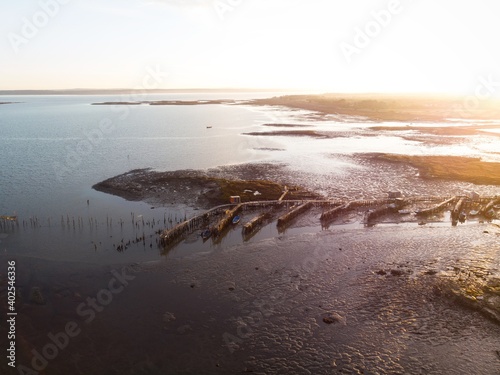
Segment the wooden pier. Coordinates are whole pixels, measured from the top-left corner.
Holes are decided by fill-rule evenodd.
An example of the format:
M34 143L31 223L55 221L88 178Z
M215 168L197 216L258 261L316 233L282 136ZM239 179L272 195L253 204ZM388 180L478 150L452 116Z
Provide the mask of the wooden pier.
M417 216L425 216L435 214L435 213L443 211L450 204L451 204L457 200L457 196L454 196L432 207L425 209L418 210L416 213Z
M0 215L0 220L5 221L12 221L16 222L17 220L17 216L10 216Z
M491 199L484 208L483 207L480 211L481 214L486 216L490 216L490 211L493 209L494 205L500 202L500 198L496 198L495 196L495 199Z
M291 221L300 215L311 209L314 205L313 202L309 201L309 202L304 203L297 207L293 209L289 212L278 218L277 224L278 228L284 229Z
M243 226L242 232L244 236L248 236L257 230L265 221L270 219L272 216L270 212L266 212L255 217Z
M456 225L460 215L465 199L465 197L463 197L459 199L451 213L452 225Z
M18 216L7 216L3 215L1 216L0 217L0 230L5 231L3 230L8 231L7 230L11 231L15 230L15 228L19 227L19 223L17 217Z
M365 225L370 226L374 225L374 221L380 217L391 213L396 213L397 211L397 206L394 204L390 204L383 207L380 207L376 209L367 211L364 219Z
M452 217L452 224L456 225L457 220L464 207L482 205L481 214L486 217L487 213L495 207L500 201L500 197L483 197L473 200L466 196L441 197L429 196L410 197L394 199L382 199L347 201L343 200L291 200L259 201L222 205L214 208L204 213L183 222L171 229L160 232L160 244L165 247L176 243L186 235L202 228L208 228L212 217L223 215L210 229L214 237L221 236L224 231L231 223L233 218L241 211L260 210L267 211L258 215L243 226L242 233L244 237L254 234L261 224L273 216L270 210L283 210L294 206L292 210L279 217L277 221L278 230L282 230L296 218L314 207L325 209L320 218L321 224L324 226L349 211L363 209L364 207L371 208L364 216L365 224L370 225L383 215L397 213L399 208L406 205L428 202L435 202L434 206L416 211L417 215L422 216L431 214L445 210L450 205L456 203L451 211Z
M231 224L233 219L242 209L242 204L238 204L238 205L231 209L227 210L223 218L220 219L218 223L214 226L210 228L211 231L213 236L216 237L220 234Z
M343 205L338 206L323 213L320 218L320 221L325 225L334 220L339 216L348 211L351 209L351 202L350 202Z

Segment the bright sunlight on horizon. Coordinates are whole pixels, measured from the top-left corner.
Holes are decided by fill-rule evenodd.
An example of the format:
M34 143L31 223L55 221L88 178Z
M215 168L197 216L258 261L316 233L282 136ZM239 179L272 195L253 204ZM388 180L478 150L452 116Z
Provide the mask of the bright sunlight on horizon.
M481 81L487 81L491 90L498 97L500 50L495 47L500 24L496 21L500 5L492 0L467 1L359 0L350 2L337 0L166 0L21 0L0 5L3 20L0 26L1 39L0 90L59 89L89 88L94 89L131 88L141 85L145 73L153 67L162 77L161 86L149 87L167 89L208 88L288 89L339 92L415 92L460 94L473 92Z

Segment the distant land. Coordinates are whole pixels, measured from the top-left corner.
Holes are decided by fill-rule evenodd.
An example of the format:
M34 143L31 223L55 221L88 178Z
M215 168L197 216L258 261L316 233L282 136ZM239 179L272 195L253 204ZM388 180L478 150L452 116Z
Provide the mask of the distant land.
M360 117L376 122L391 121L426 122L445 122L457 120L485 120L496 121L500 120L500 103L497 97L481 100L474 97L453 95L421 94L360 94L332 94L310 95L289 95L249 101L249 104L258 105L284 107L307 110L327 114Z
M452 123L459 121L492 121L497 125L500 120L500 102L498 98L492 98L480 100L474 97L453 95L421 94L400 94L362 93L356 94L348 93L342 94L327 93L323 94L298 94L277 96L261 99L252 99L241 101L228 99L206 100L178 100L105 102L92 104L97 105L197 105L216 104L245 104L259 106L267 106L282 107L312 111L326 116L331 115L349 117L377 122L429 122ZM227 92L220 90L215 92ZM314 135L309 131L309 135Z

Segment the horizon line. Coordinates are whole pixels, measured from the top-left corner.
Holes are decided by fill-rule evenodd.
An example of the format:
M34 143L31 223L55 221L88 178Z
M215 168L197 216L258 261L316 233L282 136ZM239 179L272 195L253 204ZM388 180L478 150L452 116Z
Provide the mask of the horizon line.
M394 95L433 96L461 96L465 95L464 93L440 92L409 91L405 92L361 91L346 91L342 92L336 91L330 91L319 89L267 88L241 88L228 87L224 88L191 88L149 89L115 88L81 88L59 89L0 89L0 95L4 96L9 95L59 95L63 94L70 95L94 95L102 93L113 94L136 93L195 93L226 92L230 93L239 92L280 92L315 93L315 95L377 95L381 96Z

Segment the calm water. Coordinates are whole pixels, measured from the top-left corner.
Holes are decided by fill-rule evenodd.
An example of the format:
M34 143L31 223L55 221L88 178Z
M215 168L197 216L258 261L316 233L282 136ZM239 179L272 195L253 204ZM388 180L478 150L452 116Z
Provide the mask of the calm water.
M77 254L91 243L91 231L95 232L114 219L115 228L120 219L130 223L131 211L137 216L144 215L145 220L164 220L166 211L161 209L152 211L148 205L138 202L130 202L92 190L91 186L99 181L136 168L152 168L160 170L201 169L234 163L239 163L263 159L249 143L256 140L239 135L269 118L266 114L241 107L208 105L204 106L116 106L91 106L92 102L117 101L120 97L88 96L20 96L16 97L3 97L1 101L13 101L22 103L0 106L0 213L4 215L17 214L22 221L38 220L40 228L23 235L11 232L1 245L9 252L24 253L52 258L88 259L86 252ZM194 99L188 95L164 96L150 96L143 99ZM186 213L182 208L168 211L174 219L183 217ZM101 253L92 260L111 261ZM85 222L79 234L78 227L79 218ZM196 98L211 99L213 95L198 96ZM77 222L75 231L69 230L73 228L73 219ZM66 231L60 233L63 220ZM98 221L97 227L92 223L89 219Z
M331 186L331 176L349 173L362 167L351 161L334 156L364 152L396 152L408 154L430 154L479 155L495 160L500 159L498 137L480 137L450 145L427 145L391 134L365 137L358 133L373 122L345 122L334 117L317 121L304 111L234 105L172 106L91 106L93 102L124 100L115 96L4 96L1 100L21 103L0 106L0 215L17 215L26 222L25 228L3 234L0 245L7 253L26 254L53 259L85 260L95 262L138 261L158 258L158 251L151 240L132 251L117 256L113 249L120 241L151 234L160 229L166 218L180 219L193 213L187 208L154 208L140 202L127 202L123 199L94 191L90 186L104 179L138 168L152 168L158 170L203 169L225 165L253 162L280 162L288 164L291 171L301 173L313 188ZM260 126L265 123L280 123L284 122L306 124L319 131L346 131L350 136L327 139L313 139L306 137L259 137L242 135L252 131L283 130ZM232 94L215 94L146 95L142 100L178 99L183 100L226 98L243 99L272 96L272 94ZM141 216L151 224L138 227L131 223L131 214ZM30 224L36 221L37 229L33 229Z

